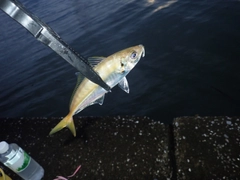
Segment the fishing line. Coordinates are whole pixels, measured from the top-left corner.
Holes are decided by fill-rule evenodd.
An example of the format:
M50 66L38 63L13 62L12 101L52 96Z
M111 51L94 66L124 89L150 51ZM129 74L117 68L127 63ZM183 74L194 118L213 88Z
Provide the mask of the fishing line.
M208 83L203 79L199 77L197 78L201 80L200 81L204 82L205 85L213 90L219 94L221 94L221 96L227 99L232 103L240 107L240 105L239 101L234 98L226 92L220 88L212 84Z

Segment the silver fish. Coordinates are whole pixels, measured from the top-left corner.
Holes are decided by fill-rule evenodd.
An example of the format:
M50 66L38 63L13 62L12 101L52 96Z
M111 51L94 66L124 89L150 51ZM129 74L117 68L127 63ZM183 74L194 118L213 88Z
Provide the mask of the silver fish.
M107 84L111 89L118 84L121 89L128 93L129 93L129 88L126 76L135 66L139 62L140 58L145 56L145 50L143 45L138 45L120 51L109 56L105 58L103 57L93 57L89 58L89 62L93 67L93 68L99 75ZM75 89L72 96L68 115L64 118L51 130L50 135L51 135L59 131L65 127L69 128L74 136L76 136L76 131L73 119L73 116L81 111L85 108L89 106L94 104L98 104L103 105L104 97L107 92L106 90L79 74L78 77L78 81Z

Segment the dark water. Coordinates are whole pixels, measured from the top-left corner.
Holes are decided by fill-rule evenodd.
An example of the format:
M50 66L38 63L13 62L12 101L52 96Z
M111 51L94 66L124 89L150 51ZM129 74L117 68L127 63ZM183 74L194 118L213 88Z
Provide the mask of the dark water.
M144 44L146 51L146 55L128 76L128 80L130 88L130 94L125 93L117 87L108 93L102 106L96 105L87 108L77 115L81 116L118 115L146 115L163 122L171 122L174 117L194 115L226 115L231 116L240 115L240 75L239 71L240 59L240 0L234 0L158 0L121 0L117 1L99 0L72 0L68 1L62 0L55 1L43 0L39 1L21 0L20 2L49 25L69 44L77 51L86 57L96 55L107 56L122 49L138 44ZM0 11L0 117L39 116L65 116L68 112L69 100L76 82L75 69L51 50L39 42L16 22Z

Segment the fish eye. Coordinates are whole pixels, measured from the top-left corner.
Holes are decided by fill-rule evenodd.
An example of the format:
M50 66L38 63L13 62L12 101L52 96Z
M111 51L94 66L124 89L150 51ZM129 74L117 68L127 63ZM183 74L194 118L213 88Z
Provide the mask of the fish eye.
M135 51L134 50L130 56L131 59L135 59L137 56L137 52Z

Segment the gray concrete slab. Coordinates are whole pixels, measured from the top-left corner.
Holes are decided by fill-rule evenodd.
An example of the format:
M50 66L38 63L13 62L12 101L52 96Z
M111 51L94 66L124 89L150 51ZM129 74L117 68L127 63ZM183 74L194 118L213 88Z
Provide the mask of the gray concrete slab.
M73 179L159 179L168 179L171 175L170 161L168 154L168 128L163 124L154 121L146 117L129 117L131 116L119 117L75 117L75 125L77 128L77 137L74 138L69 130L65 129L55 134L51 137L47 135L53 127L59 122L61 118L38 118L0 119L0 140L4 140L10 143L13 142L17 143L37 161L42 165L45 170L45 174L44 179L48 180L53 179L58 175L66 176L72 174L79 164L83 166ZM3 169L15 180L19 178L13 173L5 168Z
M184 117L176 118L173 123L174 124L175 146L176 172L178 180L184 179L188 180L193 179L240 179L240 117L202 117L196 116L194 117Z

